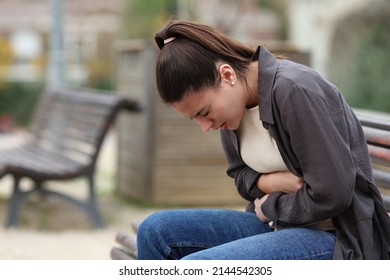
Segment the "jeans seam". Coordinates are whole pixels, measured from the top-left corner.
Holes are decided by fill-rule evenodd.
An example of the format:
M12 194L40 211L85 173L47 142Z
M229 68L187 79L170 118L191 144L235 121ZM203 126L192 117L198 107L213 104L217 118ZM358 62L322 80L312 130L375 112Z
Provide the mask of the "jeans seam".
M319 253L304 257L300 258L301 259L303 260L308 259L310 260L311 259L314 257L321 256L329 254L333 255L333 251L332 250L328 251Z
M212 247L204 243L199 243L187 241L182 241L178 242L170 243L168 245L170 248L175 247L196 247L206 249L210 248Z
M169 243L164 251L165 257L165 259L168 259L171 254L172 256L172 248L187 247L195 247L204 249L208 249L212 247L202 243L197 243L186 241L182 241L180 242Z

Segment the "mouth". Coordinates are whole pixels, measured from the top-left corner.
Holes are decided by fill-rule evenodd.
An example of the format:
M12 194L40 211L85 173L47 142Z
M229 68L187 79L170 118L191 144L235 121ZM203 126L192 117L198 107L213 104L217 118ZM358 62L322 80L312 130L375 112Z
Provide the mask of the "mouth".
M224 122L220 127L219 125L219 129L224 130L228 129L228 126L226 122Z

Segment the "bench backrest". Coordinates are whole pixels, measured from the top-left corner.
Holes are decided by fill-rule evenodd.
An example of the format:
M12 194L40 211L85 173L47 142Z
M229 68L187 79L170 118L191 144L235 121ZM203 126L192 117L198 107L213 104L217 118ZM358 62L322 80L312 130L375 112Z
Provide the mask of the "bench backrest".
M390 213L390 115L382 114L375 115L372 113L361 111L357 111L356 113L359 120L362 125L366 138L370 156L372 161L375 181L377 186L380 188L385 204L386 208Z
M93 165L97 159L103 140L119 109L126 109L135 111L139 109L136 103L127 99L117 95L96 93L91 91L76 91L63 89L43 94L37 105L30 129L34 137L34 145L47 151L58 153L83 164Z

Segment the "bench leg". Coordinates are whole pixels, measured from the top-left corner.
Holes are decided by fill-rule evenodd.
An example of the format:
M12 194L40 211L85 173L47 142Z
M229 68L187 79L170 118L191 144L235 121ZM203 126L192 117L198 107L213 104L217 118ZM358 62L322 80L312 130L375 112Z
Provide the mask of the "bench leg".
M86 211L95 227L99 228L103 228L104 227L104 223L101 215L99 209L96 198L95 189L94 178L93 174L91 174L87 176L87 177L89 189L89 199L87 203L87 206Z
M89 217L93 225L97 228L104 228L104 223L102 217L100 213L96 198L94 180L93 175L89 175L87 176L89 191L89 196L86 202L82 202L75 199L67 195L58 192L50 191L51 190L37 188L37 187L30 191L24 192L20 190L20 177L14 176L13 192L9 202L7 215L5 225L6 228L9 228L18 224L20 215L20 211L25 200L28 195L33 192L39 189L43 194L54 195L58 196L79 207L84 210ZM38 182L36 185L39 186Z
M25 195L20 189L19 183L21 178L17 176L14 176L14 181L13 192L11 198L9 202L7 216L5 226L7 228L9 228L18 224L20 214L20 210L24 201L25 197Z

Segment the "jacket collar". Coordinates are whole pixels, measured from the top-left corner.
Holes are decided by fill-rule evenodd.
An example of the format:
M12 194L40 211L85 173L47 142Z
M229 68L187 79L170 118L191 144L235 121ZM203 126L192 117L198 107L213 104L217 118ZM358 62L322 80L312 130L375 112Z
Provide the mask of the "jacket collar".
M278 60L274 58L274 57L266 48L259 45L255 53L255 57L258 57L258 99L260 111L260 121L266 122L270 124L274 124L274 119L272 109L272 91L275 80L276 73L278 68L279 64Z

